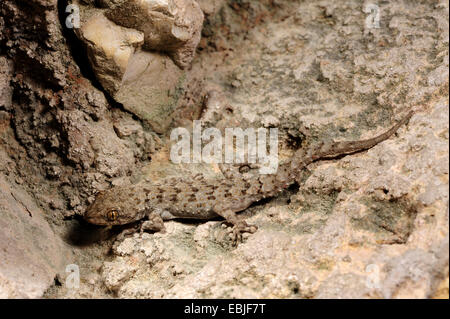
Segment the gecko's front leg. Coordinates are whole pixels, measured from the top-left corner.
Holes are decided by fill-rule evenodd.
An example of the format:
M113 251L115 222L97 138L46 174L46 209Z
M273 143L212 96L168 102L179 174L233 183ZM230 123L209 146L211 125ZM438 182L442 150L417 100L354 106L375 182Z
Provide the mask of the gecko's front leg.
M156 211L152 211L147 214L147 220L143 221L140 226L140 233L142 233L145 231L158 232L165 233L165 229L164 222L159 211L155 210Z
M217 209L216 212L217 214L226 219L226 221L233 225L231 236L232 241L235 246L240 242L242 242L242 233L255 233L258 228L254 225L249 225L245 220L240 217L236 215L236 213L229 209L227 210L221 210Z
M137 232L143 233L144 232L158 232L165 233L165 228L163 220L159 213L153 211L147 214L147 220L143 220L139 221L136 225L130 228L125 229L117 236L116 240L121 241L127 237Z

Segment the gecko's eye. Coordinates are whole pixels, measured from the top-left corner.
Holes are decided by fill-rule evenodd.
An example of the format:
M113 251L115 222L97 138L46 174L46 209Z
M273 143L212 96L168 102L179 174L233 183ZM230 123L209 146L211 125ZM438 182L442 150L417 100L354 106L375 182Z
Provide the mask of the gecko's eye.
M119 215L119 214L118 210L113 210L115 209L108 211L106 215L108 220L110 221L114 221L118 219Z

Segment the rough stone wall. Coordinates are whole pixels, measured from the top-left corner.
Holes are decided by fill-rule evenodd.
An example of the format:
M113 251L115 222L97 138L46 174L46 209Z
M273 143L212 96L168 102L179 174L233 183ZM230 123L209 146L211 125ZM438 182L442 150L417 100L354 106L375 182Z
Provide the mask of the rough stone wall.
M153 128L146 117L116 100L97 80L95 70L89 66L88 52L72 31L63 28L66 0L3 0L0 4L0 276L0 297L98 297L291 298L423 298L448 296L448 1L402 1L380 4L380 29L366 28L362 1L220 1L198 1L205 18L202 35L193 64L183 71L186 77L163 129ZM167 223L167 234L138 234L115 242L115 232L86 225L79 219L97 191L144 178L214 171L214 167L174 167L167 163L167 135L171 127L187 124L200 116L204 94L211 89L220 89L226 95L231 112L222 125L279 127L281 134L281 157L288 157L300 139L317 140L331 137L341 140L369 137L385 129L407 109L417 110L409 124L398 132L397 136L362 154L314 164L300 189L291 189L270 202L249 209L243 214L260 229L236 249L229 245L218 220L193 225L175 221ZM65 287L65 265L77 263L83 273L79 290ZM105 8L113 1L98 1ZM15 270L10 265L22 266Z

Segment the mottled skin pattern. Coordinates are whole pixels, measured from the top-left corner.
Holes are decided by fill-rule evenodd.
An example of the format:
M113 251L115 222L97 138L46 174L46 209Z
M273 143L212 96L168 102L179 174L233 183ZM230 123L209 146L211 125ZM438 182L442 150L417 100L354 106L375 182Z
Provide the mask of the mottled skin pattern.
M295 182L305 168L314 161L331 158L366 150L387 139L409 120L413 113L411 112L388 131L371 139L358 141L321 143L308 148L298 150L289 162L280 166L276 174L270 175L262 175L244 178L243 175L235 174L232 179L223 178L219 179L205 179L201 176L196 178L168 178L157 183L145 182L127 187L117 187L98 194L94 203L90 206L85 215L85 219L91 223L101 225L122 225L148 218L141 225L141 230L151 230L158 231L164 229L163 220L178 218L209 219L221 216L234 226L233 231L233 241L239 241L243 232L255 232L257 227L249 225L235 214L244 210L254 203L266 198L275 196Z

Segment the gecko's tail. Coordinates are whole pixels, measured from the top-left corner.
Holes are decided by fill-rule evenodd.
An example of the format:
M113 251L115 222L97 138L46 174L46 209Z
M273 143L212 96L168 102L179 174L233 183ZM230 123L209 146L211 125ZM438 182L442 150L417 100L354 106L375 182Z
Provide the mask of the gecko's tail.
M369 149L381 142L389 138L402 126L408 122L414 113L412 110L407 115L391 128L387 131L373 138L364 140L354 141L346 141L334 143L330 149L325 151L322 154L318 155L322 158L331 158L344 155L349 154Z
M414 113L412 110L407 115L390 129L387 131L373 138L364 140L354 141L349 141L325 143L325 142L306 150L302 149L298 150L294 155L291 161L291 169L294 173L299 171L314 161L321 159L330 159L345 155L352 154L361 151L369 149L393 135L401 126L408 122Z

